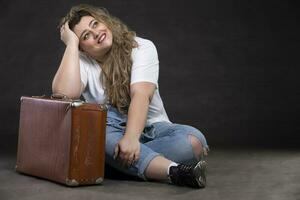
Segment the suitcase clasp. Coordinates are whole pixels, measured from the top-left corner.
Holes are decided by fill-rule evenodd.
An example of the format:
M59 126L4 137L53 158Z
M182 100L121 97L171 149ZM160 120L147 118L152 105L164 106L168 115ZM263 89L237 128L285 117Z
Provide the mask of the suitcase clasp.
M74 100L73 102L72 100L71 106L73 107L77 107L81 106L84 102L85 101L79 100Z

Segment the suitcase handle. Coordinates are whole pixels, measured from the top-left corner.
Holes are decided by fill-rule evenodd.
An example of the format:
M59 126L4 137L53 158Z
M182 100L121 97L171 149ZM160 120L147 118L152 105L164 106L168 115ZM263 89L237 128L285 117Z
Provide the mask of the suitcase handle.
M85 102L79 99L78 100L74 100L63 94L57 93L55 93L50 96L52 100L53 99L67 101L71 101L71 102L67 108L66 111L69 110L70 107L78 107L80 106Z
M50 98L53 99L69 100L73 100L71 99L65 95L63 95L65 94L55 93L51 95Z

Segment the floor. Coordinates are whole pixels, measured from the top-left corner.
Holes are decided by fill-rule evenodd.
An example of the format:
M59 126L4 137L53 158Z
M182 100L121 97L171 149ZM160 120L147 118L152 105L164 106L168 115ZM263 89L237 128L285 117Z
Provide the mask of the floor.
M137 200L149 199L153 200L160 199L170 199L174 200L179 199L206 199L215 200L219 199L226 200L246 200L250 199L275 200L300 200L300 151L293 149L233 149L217 148L212 150L207 158L208 164L208 184L206 188L202 189L192 189L183 187L179 187L163 183L147 182L143 182L131 179L128 177L117 179L108 174L109 178L106 177L103 185L93 186L86 186L75 188L71 188L45 180L25 175L20 174L14 171L15 157L14 153L2 154L0 160L0 200L31 199L29 200L41 199L45 200L62 199L82 200L83 199L100 199L111 200L126 199Z

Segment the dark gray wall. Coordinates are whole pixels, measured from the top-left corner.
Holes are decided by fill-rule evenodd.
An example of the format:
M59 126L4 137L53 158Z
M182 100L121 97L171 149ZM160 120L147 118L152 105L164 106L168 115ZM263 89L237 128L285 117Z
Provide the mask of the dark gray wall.
M289 1L230 1L214 0L209 1L197 0L174 1L140 0L126 1L122 0L108 1L67 1L21 1L0 1L0 28L1 112L1 144L15 148L19 116L19 100L22 95L32 95L51 94L51 83L65 48L60 39L59 32L56 27L60 18L67 12L72 5L82 2L105 7L114 15L119 17L140 36L150 39L155 43L158 50L160 62L160 92L170 118L173 122L189 124L198 127L206 136L211 146L223 145L228 146L242 145L261 146L273 146L278 145L286 147L297 146L299 142L299 120L296 116L299 112L299 81L297 77L299 73L299 22L298 5Z

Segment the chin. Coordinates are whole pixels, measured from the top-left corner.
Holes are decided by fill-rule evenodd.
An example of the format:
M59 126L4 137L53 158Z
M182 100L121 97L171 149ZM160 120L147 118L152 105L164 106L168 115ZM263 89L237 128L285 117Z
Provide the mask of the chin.
M100 60L109 52L110 48L104 48L106 49L101 49L101 51L96 51L90 52L88 53L92 58L96 60Z

